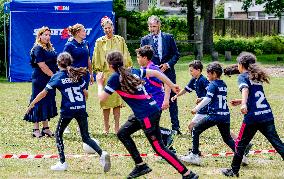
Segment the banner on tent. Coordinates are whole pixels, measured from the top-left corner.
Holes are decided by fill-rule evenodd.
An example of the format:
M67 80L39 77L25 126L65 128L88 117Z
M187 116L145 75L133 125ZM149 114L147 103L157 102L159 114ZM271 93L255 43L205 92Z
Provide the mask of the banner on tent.
M53 12L49 12L41 9L35 12L34 8L28 8L28 5L18 7L21 9L27 9L31 11L13 11L14 6L11 3L10 8L10 38L9 42L10 46L9 51L9 81L14 82L31 81L32 68L29 63L30 59L30 50L34 44L37 30L43 26L48 26L51 30L51 42L58 53L62 52L63 48L69 37L67 27L78 23L83 24L86 29L87 35L86 39L90 45L91 56L92 55L96 39L104 35L103 30L101 27L100 22L102 17L107 16L114 20L114 13L109 10L113 8L111 3L110 7L106 7L106 11L102 11L102 9L95 9L79 12L79 9L69 9L75 5L70 6L66 5L62 6L59 4L52 4ZM82 4L78 4L84 7L93 6L92 4L83 6Z

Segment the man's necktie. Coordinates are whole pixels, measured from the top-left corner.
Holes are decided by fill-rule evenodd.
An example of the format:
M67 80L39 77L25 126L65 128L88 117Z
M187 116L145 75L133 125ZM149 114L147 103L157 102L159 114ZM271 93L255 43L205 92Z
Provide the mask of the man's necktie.
M154 55L158 57L159 57L158 50L158 36L156 35L154 36L153 37L153 45Z

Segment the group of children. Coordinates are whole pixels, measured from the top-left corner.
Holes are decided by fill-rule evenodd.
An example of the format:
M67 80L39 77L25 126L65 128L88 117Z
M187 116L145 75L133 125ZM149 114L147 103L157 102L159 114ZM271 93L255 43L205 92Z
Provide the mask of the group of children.
M180 173L183 178L198 178L198 175L192 171L187 169L181 160L200 166L199 135L207 129L216 125L220 132L224 141L235 153L231 167L221 171L226 176L238 176L241 163L250 146L250 142L255 134L258 130L265 136L281 156L284 160L284 145L277 134L274 124L274 120L271 109L265 97L262 85L262 82L269 82L267 76L256 64L256 58L253 54L245 52L240 54L237 59L238 63L238 72L242 73L238 76L239 87L242 94L242 99L236 99L229 102L234 106L241 105L241 111L244 115L244 120L238 137L233 140L230 130L230 114L227 102L227 87L225 83L221 78L223 70L220 64L215 62L211 63L207 66L207 79L201 74L203 67L201 61L194 61L190 63L189 68L192 79L189 83L182 91L178 85L172 83L151 61L154 52L150 46L144 46L136 50L137 54L137 60L141 68L139 69L128 69L124 67L122 54L117 51L110 52L106 58L110 69L113 73L105 87L103 73L96 74L98 89L98 97L100 101L104 101L114 92L118 93L134 112L120 129L117 134L118 138L123 144L130 154L135 163L134 169L128 176L128 178L135 178L145 174L151 172L151 168L143 161L137 148L131 136L135 132L142 129L154 150ZM28 111L52 89L57 88L62 93L61 116L56 129L56 141L60 157L60 161L56 165L51 167L52 170L66 170L67 166L64 155L64 148L62 136L64 130L68 125L72 118L76 119L79 125L83 142L92 147L100 156L100 160L105 172L109 171L111 166L109 154L101 149L89 136L86 109L87 90L85 88L85 83L82 77L86 72L84 69L77 69L70 66L72 62L72 57L66 52L59 55L57 61L60 71L55 74L45 88L30 104ZM195 90L198 98L196 102L198 104L191 111L195 116L189 126L189 129L192 133L193 144L192 149L188 156L185 156L179 159L172 150L169 149L171 143L165 135L171 134L171 131L164 128L160 128L159 124L162 110L169 107L169 100L175 101L177 97ZM169 94L171 90L178 94L170 99Z

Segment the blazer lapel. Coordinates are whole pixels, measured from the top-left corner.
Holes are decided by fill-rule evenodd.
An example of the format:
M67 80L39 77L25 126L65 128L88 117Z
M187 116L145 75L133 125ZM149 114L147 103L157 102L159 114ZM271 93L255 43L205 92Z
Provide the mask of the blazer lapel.
M154 41L152 37L152 35L148 35L149 43L149 45L153 46Z
M166 39L163 32L161 33L162 41L162 58L164 57L166 50L165 52L166 48Z

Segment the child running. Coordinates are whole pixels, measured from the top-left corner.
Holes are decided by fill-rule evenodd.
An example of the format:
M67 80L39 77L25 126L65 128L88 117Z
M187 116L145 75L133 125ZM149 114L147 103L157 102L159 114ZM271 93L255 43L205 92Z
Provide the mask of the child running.
M164 85L162 81L155 77L145 77L141 80L144 80L145 82L144 86L148 94L152 96L152 97L157 103L160 109L164 110L168 108L169 108L169 104L170 96L171 89L166 85ZM136 49L137 57L138 64L141 66L141 69L147 69L156 70L160 72L161 72L159 67L154 64L151 60L154 53L154 52L150 45L146 45L138 49ZM161 131L162 139L166 147L170 149L171 151L175 153L176 152L172 145L173 145L174 136L176 135L176 131L161 127L160 126Z
M76 119L80 129L81 135L83 142L93 148L100 156L100 164L103 166L104 172L108 172L111 166L110 159L110 155L106 151L102 151L102 149L97 145L95 141L90 138L88 130L88 124L87 119L88 115L86 111L86 100L88 96L88 92L85 88L87 84L82 78L83 75L86 75L86 68L74 68L70 66L72 63L72 58L70 54L65 51L58 56L57 61L60 71L53 75L43 91L40 92L36 97L30 104L27 111L28 113L34 106L34 105L46 96L50 90L57 88L61 93L62 97L61 106L61 115L57 125L56 134L56 142L60 158L60 160L55 166L51 166L51 170L63 171L68 169L67 163L65 160L63 139L62 137L64 130L68 125L74 117Z
M154 150L176 169L181 174L183 178L198 178L198 175L187 169L178 159L175 154L174 154L165 147L162 141L159 124L161 112L156 103L146 91L143 85L145 83L140 79L146 77L154 77L158 78L170 87L173 91L177 92L179 91L179 87L171 82L165 75L155 70L141 69L126 69L123 65L123 57L121 53L117 51L108 53L107 60L110 70L114 72L108 81L104 89L103 88L103 73L98 73L96 77L98 86L98 96L101 102L102 101L106 100L112 93L117 92L130 107L135 115L131 115L128 120L120 129L117 135L119 139L124 145L133 159L136 165L132 172L128 176L128 178L135 178L150 172L152 171L142 159L133 140L130 135L141 129L143 130L148 140L151 144Z
M265 96L263 88L263 82L269 83L269 78L267 74L256 64L256 57L251 53L246 52L242 52L237 58L238 65L238 69L240 73L238 77L238 82L240 91L242 95L242 99L235 99L230 102L233 106L241 105L241 111L244 115L244 119L239 134L238 139L236 142L236 148L232 163L231 168L223 169L222 174L226 176L239 176L240 165L243 157L244 151L246 147L255 135L257 131L260 131L268 140L284 160L284 144L280 139L276 131L275 127L273 114L269 104Z
M189 93L195 90L196 94L198 98L197 101L201 100L202 98L206 96L207 91L207 87L209 83L209 82L202 74L203 66L200 60L195 60L190 63L189 64L189 73L191 74L192 78L184 89L182 90L177 94L173 97L170 99L173 101L177 99L178 97L183 95L187 92ZM208 107L207 105L205 106L199 110L190 123L188 127L189 131L192 132L193 127L202 119L206 117L208 113Z
M229 109L227 105L227 99L226 101L227 93L227 86L224 81L220 79L222 72L222 68L219 63L213 62L208 65L207 70L207 77L210 82L208 85L206 95L201 99L202 101L194 108L191 111L192 114L195 114L203 110L206 105L207 107L207 115L200 119L197 124L193 127L192 134L192 151L186 156L181 157L181 161L182 160L191 164L198 165L201 163L199 147L199 138L200 134L209 128L216 125L220 132L224 142L234 151L235 147L234 141L230 134L230 116ZM207 87L203 87L204 89Z
M171 100L175 100L180 96L184 95L187 91L189 93L195 90L197 97L196 103L198 104L206 95L209 82L202 74L203 66L202 62L199 60L195 60L189 63L189 73L191 74L192 78L186 87L173 97L172 96ZM190 132L191 133L194 126L200 121L206 117L207 117L208 113L208 105L206 105L197 112L192 120L189 125L188 128ZM190 153L191 149L189 149L189 153L189 155L185 156L184 156L180 159L188 163L196 164L200 164L199 162L195 163L195 161L201 161L199 160L200 159L196 160L198 158L191 154ZM246 156L249 152L252 146L251 142L246 149L246 151L243 159L242 162L243 165L248 165L248 160ZM237 136L231 131L230 133L233 139L237 141ZM202 153L197 154L200 156L201 154Z

